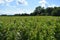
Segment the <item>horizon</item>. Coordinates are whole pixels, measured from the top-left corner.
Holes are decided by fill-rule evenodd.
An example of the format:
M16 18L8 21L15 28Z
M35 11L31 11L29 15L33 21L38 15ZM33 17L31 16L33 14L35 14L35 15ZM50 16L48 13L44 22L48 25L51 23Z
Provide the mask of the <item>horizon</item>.
M28 14L34 11L37 6L40 6L45 8L50 7L60 7L60 0L55 1L57 0L48 0L50 1L46 0L0 0L0 15L3 14L12 15L17 14L21 13L20 14L24 13L28 13Z

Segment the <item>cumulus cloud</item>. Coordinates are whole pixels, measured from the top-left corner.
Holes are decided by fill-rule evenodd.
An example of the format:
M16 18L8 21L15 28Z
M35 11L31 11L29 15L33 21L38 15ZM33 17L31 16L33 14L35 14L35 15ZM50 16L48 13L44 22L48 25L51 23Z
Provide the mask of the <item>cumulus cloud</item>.
M7 4L11 3L11 2L15 1L17 5L21 4L26 5L28 5L28 2L25 0L0 0L0 4L4 3Z
M41 4L41 7L45 7L45 4L47 4L46 0L42 0L38 2Z
M17 1L17 5L21 4L28 5L27 1L25 0L17 0L16 3Z
M39 2L41 5L41 7L58 7L58 5L48 3L46 0L40 0Z

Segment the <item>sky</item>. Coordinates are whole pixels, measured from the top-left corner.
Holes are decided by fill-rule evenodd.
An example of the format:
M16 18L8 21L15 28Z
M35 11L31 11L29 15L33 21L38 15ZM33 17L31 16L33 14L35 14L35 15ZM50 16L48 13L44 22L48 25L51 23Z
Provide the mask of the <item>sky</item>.
M0 15L3 14L11 15L16 14L17 14L21 13L19 14L24 13L30 13L34 11L37 6L46 7L44 8L49 7L55 7L53 6L59 7L60 5L60 0L0 0Z

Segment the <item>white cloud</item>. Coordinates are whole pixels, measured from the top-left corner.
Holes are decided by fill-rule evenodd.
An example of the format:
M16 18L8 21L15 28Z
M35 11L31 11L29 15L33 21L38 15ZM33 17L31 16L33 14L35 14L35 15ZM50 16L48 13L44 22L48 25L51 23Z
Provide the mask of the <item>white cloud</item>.
M54 5L47 6L50 7L55 7L57 5L52 4Z
M0 14L2 14L2 10L0 10Z
M42 0L39 2L41 5L41 7L58 7L58 5L48 3L46 0Z
M13 10L6 9L5 11L1 10L0 11L1 11L0 14L4 14L11 15L18 14L21 13L19 14L24 13L24 10L23 9L19 9Z
M17 0L16 3L17 1L17 5L21 4L28 5L27 1L25 0Z
M42 0L39 2L41 5L41 7L45 7L46 3L47 4L46 0Z
M6 3L4 4L9 5L11 2L15 1L17 5L21 4L26 5L28 5L28 2L25 0L0 0L0 4Z
M0 4L4 3L4 0L0 0Z
M24 12L29 14L33 12L35 10L30 8L28 11L28 9L24 9Z
M44 0L42 0L38 3L46 3L46 1Z
M53 4L47 7L54 7L52 8L56 7L60 7L57 5Z
M30 10L32 9L28 10L17 8L16 10L14 9L15 10L6 9L5 11L1 10L0 9L0 14L5 14L10 15L19 14L20 12L20 14L24 13L28 13L29 14L33 12L35 10Z
M12 2L14 0L4 0L7 2Z

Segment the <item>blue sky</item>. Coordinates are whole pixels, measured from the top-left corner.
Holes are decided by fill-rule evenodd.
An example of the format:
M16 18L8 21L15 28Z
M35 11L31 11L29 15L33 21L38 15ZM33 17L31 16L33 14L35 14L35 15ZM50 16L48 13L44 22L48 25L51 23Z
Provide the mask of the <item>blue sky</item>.
M30 13L34 11L37 6L46 7L51 7L58 6L56 7L60 6L60 0L0 0L0 14L6 14L10 15L8 14L12 15L18 13Z

